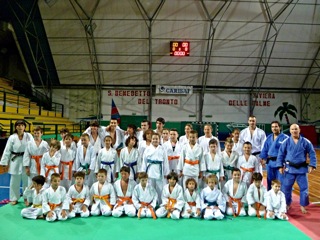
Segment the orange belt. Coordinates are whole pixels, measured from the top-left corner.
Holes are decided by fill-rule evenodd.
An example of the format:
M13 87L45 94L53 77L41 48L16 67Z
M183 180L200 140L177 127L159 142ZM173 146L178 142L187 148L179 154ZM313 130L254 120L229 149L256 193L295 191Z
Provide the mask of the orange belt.
M260 218L261 217L260 214L260 207L264 205L258 202L256 202L255 205L257 217ZM265 209L264 219L266 219L266 212L267 212Z
M40 175L40 171L41 167L40 161L42 157L42 155L34 155L30 157L35 160L36 164L36 169L39 175Z
M72 198L72 202L73 204L80 203L84 203L85 201L85 199L83 198Z
M68 176L70 181L72 178L72 169L73 161L63 162L62 160L60 163L63 165L68 165L69 167ZM62 181L64 178L64 166L62 166L62 170L61 177Z
M139 219L141 215L141 211L143 207L147 207L151 212L151 214L154 220L155 218L156 220L156 215L153 208L150 204L151 203L141 202L140 201L141 206L138 211L138 217Z
M243 171L244 173L247 172L253 173L255 169L256 168L248 168L240 167ZM241 180L243 180L244 174L242 174ZM251 184L253 182L252 178L251 180Z
M54 173L56 173L55 167L56 168L58 167L54 165L51 166L45 165L45 167L47 170L45 174L46 177L48 177L48 175L50 171L50 170L54 170Z
M57 207L62 205L62 203L56 204L52 203L48 203L49 206L51 211L52 211Z
M99 195L93 195L94 200L96 198L104 201L110 208L111 210L112 208L112 206L109 201L110 197L110 195L109 194L101 196Z
M179 156L168 156L168 160L171 161L172 160L176 160L180 158Z
M173 209L175 204L176 204L177 200L173 198L168 198L167 209L168 213L167 214L167 218L170 218L171 213L170 210Z
M192 206L190 207L196 206L196 202L187 202L189 206Z
M199 160L191 160L185 159L184 162L185 163L192 165L196 165L199 164Z
M125 203L124 202L130 203L128 204L133 204L132 199L131 197L122 197L118 196L117 205L117 207L121 206Z
M242 205L241 198L233 198L229 196L229 208L230 206L233 212L233 216L235 217L239 215L240 213L240 212ZM234 208L232 206L232 202L236 202L238 206L237 213L234 212Z

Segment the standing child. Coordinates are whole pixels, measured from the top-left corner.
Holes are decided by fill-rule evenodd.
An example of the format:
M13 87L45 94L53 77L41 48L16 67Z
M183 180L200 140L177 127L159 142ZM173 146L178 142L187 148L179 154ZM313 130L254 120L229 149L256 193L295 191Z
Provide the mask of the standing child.
M163 146L165 149L167 153L169 165L169 169L170 173L172 171L177 172L177 166L179 161L180 155L182 148L182 146L178 140L178 133L177 129L173 128L174 129L170 129L170 140L164 143Z
M160 135L157 133L153 133L152 136L152 145L147 148L146 149L143 156L142 169L143 170L145 170L148 174L149 178L148 180L150 185L151 185L156 189L158 196L158 204L162 203L161 202L161 195L163 187L164 178L169 174L169 167L167 155L165 149L160 145Z
M212 174L216 175L219 182L223 181L224 177L224 170L222 162L222 158L221 153L217 152L218 148L218 143L216 139L211 139L209 142L209 152L204 155L204 158L206 166L206 177Z
M64 140L63 142L64 139L64 136L68 134L70 134L71 136L71 134L68 128L61 128L60 132L60 136L61 138L60 142L61 148L64 144ZM71 148L74 150L76 150L77 146L75 142L73 140L71 143Z
M142 159L137 148L138 142L137 138L134 136L129 136L126 140L125 145L127 146L121 150L119 160L119 167L127 166L130 170L130 179L132 179L136 180L138 172L141 168L142 163Z
M249 216L256 216L259 218L262 216L266 217L266 203L265 194L267 193L267 189L262 185L262 181L263 177L261 173L253 173L252 180L253 178L253 182L250 186L247 192L248 213Z
M119 167L118 166L118 158L117 151L113 148L112 147L112 140L111 136L106 136L104 139L105 147L99 151L97 158L95 170L96 174L100 169L106 169L107 173L107 181L112 184L114 181L118 176L117 171Z
M224 187L223 191L227 200L228 204L227 211L226 210L227 215L233 215L234 217L239 216L245 216L246 214L244 207L243 207L246 202L246 198L247 188L246 184L241 181L240 179L241 173L240 169L236 168L235 167L232 171L232 179L228 180L224 186Z
M28 177L28 184L31 185L33 181L32 182L32 178L38 175L40 175L41 167L41 160L44 153L48 152L49 148L49 146L47 142L41 139L43 132L41 127L38 126L33 129L33 140L29 141L23 156L23 165L25 168L26 174Z
M24 194L24 198L28 199L32 199L32 206L27 208L22 209L21 214L22 217L32 219L43 218L42 207L42 201L43 195L42 197L43 191L43 186L45 182L45 178L40 175L38 175L32 178L32 185L28 188L25 189Z
M227 181L232 178L232 170L236 167L238 162L239 154L235 151L233 149L234 144L232 139L231 138L227 138L225 141L225 148L223 152L222 153L222 162L223 164L225 181Z
M96 156L95 151L92 145L90 144L89 139L89 135L85 133L81 135L81 144L77 149L76 156L73 169L75 171L81 171L85 172L86 176L85 177L85 185L87 185L90 189L90 187L94 181L95 177L94 173Z
M15 132L9 137L0 162L0 166L8 167L8 172L10 175L10 189L9 193L10 197L10 204L13 205L17 204L20 197L20 185L22 181L23 191L28 185L28 178L25 171L23 169L23 158L24 152L27 146L27 143L32 140L32 135L25 132L26 124L24 120L18 120L15 124ZM25 203L28 201L25 199Z
M226 201L222 193L218 188L217 186L218 182L218 179L216 175L209 175L206 179L207 187L206 187L202 190L200 195L201 203L201 208L203 212L204 216L203 214L204 219L209 220L215 219L220 220L224 218L223 212L224 214L226 207Z
M204 127L204 135L200 137L199 136L198 143L203 149L204 151L204 153L209 152L209 142L211 139L215 139L217 142L217 152L220 153L221 153L221 149L220 145L219 140L218 138L212 135L212 133L213 129L211 124L205 124Z
M161 139L161 145L162 145L170 140L169 136L170 134L170 133L169 129L165 128L162 130Z
M156 192L152 185L147 184L148 182L148 174L145 172L140 172L138 176L139 176L139 180L140 182L134 189L132 197L133 203L135 207L138 211L137 215L139 219L142 217L153 217L153 219L156 219L156 215L154 211L158 197Z
M60 164L61 180L61 186L65 187L67 192L68 191L71 184L72 178L72 174L73 164L75 157L76 153L76 149L72 149L72 142L73 142L71 134L66 134L64 137L63 141L63 145L62 145L60 150L61 158Z
M114 183L114 187L117 198L117 202L111 214L115 217L119 217L125 214L130 217L132 217L136 216L136 210L133 204L132 197L133 191L136 185L136 182L132 179L130 179L130 168L127 166L123 166L120 170L121 178Z
M177 168L177 171L181 173L179 175L180 179L182 176L183 188L186 189L186 185L185 184L187 179L190 178L194 178L197 183L198 183L198 179L201 179L206 168L203 156L203 150L201 146L200 146L196 143L198 134L196 130L192 130L189 135L189 142L183 146L180 156L179 161Z
M249 187L252 182L252 173L260 171L258 158L251 154L252 146L253 145L249 142L245 142L243 145L243 155L239 157L238 164L238 168L241 169L241 181L245 183L247 185L247 189Z
M183 211L181 215L184 218L188 218L192 217L199 218L201 213L201 206L200 197L198 193L197 192L197 183L193 178L189 178L186 182L186 187L187 187L184 192L184 195L185 203Z
M116 201L116 197L114 189L111 183L108 183L106 179L107 179L107 170L105 169L100 169L97 174L97 179L98 181L93 184L90 190L90 195L93 201L93 203L91 209L91 215L96 216L101 214L104 216L110 216L112 213L113 206L115 205Z
M51 186L44 191L43 196L43 201L42 208L43 212L46 216L46 221L47 221L51 222L57 220L55 219L62 220L66 220L68 216L69 203L66 195L66 191L64 187L60 186L60 174L54 172L51 176Z
M54 139L50 142L49 146L50 148L49 152L44 153L41 163L41 175L45 177L46 177L47 181L46 180L45 188L47 188L50 186L50 182L51 176L54 173L59 173L59 167L61 156L60 152L59 152L61 145L60 147L60 142ZM59 183L60 185L60 181L59 179Z
M281 190L280 192L281 184L279 180L273 180L271 184L272 185L272 189L267 192L266 196L266 200L267 218L269 219L273 219L277 218L283 220L287 220L289 219L287 215L286 216L287 208L286 201L284 193Z
M187 144L188 142L189 135L190 133L193 129L193 127L191 123L187 123L189 124L186 124L184 129L185 133L185 135L182 135L179 139L179 143L180 141L181 145Z
M90 205L90 194L88 186L84 185L85 173L83 172L76 172L74 175L75 180L75 184L70 187L68 192L67 195L69 202L69 212L68 216L69 218L73 218L77 215L75 214L80 214L81 217L89 217L90 213L88 208Z
M168 174L167 179L169 183L165 185L162 191L162 203L159 209L157 209L156 213L157 217L165 217L174 219L178 219L180 218L180 214L184 205L183 189L182 188L177 182L178 181L178 177L177 173L173 172L172 172Z
M234 128L231 135L232 135L232 140L234 144L233 145L232 151L233 151L237 152L239 156L243 154L242 149L242 145L240 141L240 130L238 128Z
M146 148L151 145L151 141L153 130L151 129L147 129L143 134L143 141L139 141L138 148L139 153L141 157L142 157Z

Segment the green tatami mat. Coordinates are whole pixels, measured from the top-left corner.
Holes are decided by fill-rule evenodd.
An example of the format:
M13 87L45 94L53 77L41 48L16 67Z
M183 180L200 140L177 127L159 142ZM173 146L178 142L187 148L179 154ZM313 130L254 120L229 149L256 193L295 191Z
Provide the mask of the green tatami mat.
M7 205L0 209L0 240L13 240L56 239L64 240L99 239L140 239L138 240L150 239L154 240L161 239L194 239L260 239L258 240L266 239L270 240L283 239L308 239L310 238L288 222L277 220L273 221L248 217L236 218L232 220L213 221L209 221L194 219L182 219L178 220L166 219L142 219L123 217L124 218L104 217L100 216L96 217L69 219L65 221L58 221L51 223L41 220L31 220L23 219L19 214L24 205L21 203L15 206Z

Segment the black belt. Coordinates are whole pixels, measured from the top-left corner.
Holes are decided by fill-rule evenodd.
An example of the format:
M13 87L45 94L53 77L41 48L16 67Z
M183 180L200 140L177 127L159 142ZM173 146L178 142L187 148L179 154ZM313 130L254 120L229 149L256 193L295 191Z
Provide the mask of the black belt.
M260 154L261 152L262 151L257 151L259 152L255 152L251 154L255 156Z
M13 152L12 150L11 154L14 155L11 159L11 161L14 161L16 157L23 156L24 154L24 152Z
M286 161L286 165L287 163L288 165L298 169L302 167L308 167L308 163L307 162L297 163L293 163L289 161Z
M276 161L277 157L268 157L267 160Z

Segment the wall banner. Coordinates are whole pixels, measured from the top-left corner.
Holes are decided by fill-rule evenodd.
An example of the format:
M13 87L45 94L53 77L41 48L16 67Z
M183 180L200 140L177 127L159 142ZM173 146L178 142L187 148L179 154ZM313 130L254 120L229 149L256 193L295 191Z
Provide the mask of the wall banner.
M193 87L191 86L174 86L160 85L156 85L156 94L165 94L178 95L182 95L193 94Z

